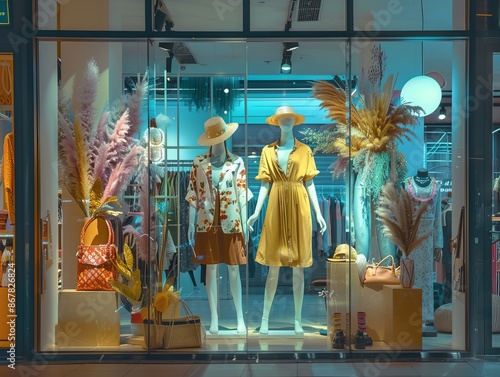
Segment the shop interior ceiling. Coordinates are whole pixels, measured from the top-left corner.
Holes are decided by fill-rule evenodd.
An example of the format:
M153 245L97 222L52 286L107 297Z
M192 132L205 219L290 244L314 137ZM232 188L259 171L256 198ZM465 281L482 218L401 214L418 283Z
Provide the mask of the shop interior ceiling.
M195 60L195 64L181 64L175 56L172 62L172 74L189 75L243 75L247 71L250 78L275 81L277 89L280 82L298 80L326 79L346 73L345 44L339 41L299 41L300 47L292 53L292 75L279 74L283 51L283 43L262 41L249 43L193 41L183 42ZM344 30L345 0L295 0L295 11L289 16L290 5L294 0L251 0L250 5L251 12L250 27L252 31L283 31L287 21L291 20L291 30L303 31ZM423 43L419 41L404 41L382 42L382 46L387 58L386 72L398 74L396 89L401 89L405 82L417 73L440 72L446 80L443 103L450 103L453 45L450 41L427 41ZM223 12L216 10L215 2L206 0L164 0L174 26L170 33L175 37L175 31L222 31L229 32L242 30L242 7L228 5ZM401 0L399 14L389 19L386 30L422 30L422 22L427 30L444 30L453 29L453 14L466 0ZM126 75L137 73L147 65L147 46L143 43L125 43L123 47L123 71ZM366 17L356 17L355 27L363 31L373 19L371 14L381 14L387 7L387 0L360 1L355 1L355 13ZM121 5L122 18L132 30L141 28L141 20L133 16L139 14L142 0L122 0ZM360 75L362 60L366 62L366 51L361 48L365 44L355 42L352 47L351 74ZM311 21L297 21L300 2L320 6L317 18ZM166 67L167 52L158 48L149 53L161 73ZM500 64L495 64L498 69L496 82L500 82ZM500 112L496 118L500 121Z

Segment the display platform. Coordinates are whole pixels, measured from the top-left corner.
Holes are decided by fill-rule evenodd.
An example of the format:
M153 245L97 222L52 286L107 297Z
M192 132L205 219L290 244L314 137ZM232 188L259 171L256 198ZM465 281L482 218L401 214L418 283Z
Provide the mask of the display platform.
M118 311L119 306L118 293L114 291L79 291L67 289L59 292L58 322L56 326L56 343L58 347L85 346L95 347L96 346L120 346L120 315Z
M206 330L205 328L206 338L207 339L226 339L231 338L242 339L246 338L247 334L246 332L242 333L239 333L235 330L219 330L217 334L210 333L207 328Z
M409 350L418 350L422 349L422 290L417 288L404 288L399 285L384 285L383 290L385 313L385 322L384 341L394 349Z
M263 339L278 338L286 338L303 339L304 337L304 333L297 334L295 331L291 330L269 330L268 334L263 334L259 333L259 338Z

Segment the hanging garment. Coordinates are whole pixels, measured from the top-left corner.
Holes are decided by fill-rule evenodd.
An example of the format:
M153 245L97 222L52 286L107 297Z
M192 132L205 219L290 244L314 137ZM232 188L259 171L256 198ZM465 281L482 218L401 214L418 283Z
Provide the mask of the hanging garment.
M278 141L263 147L257 179L271 184L267 210L256 259L258 263L268 266L308 267L312 265L312 222L309 198L304 183L314 178L319 172L316 167L311 148L295 139L295 144L289 156L286 174L277 161Z
M421 187L414 182L413 177L408 177L406 180L405 189L410 193L414 214L423 205L427 206L422 216L418 232L418 236L430 233L431 235L425 239L421 245L411 252L410 256L414 261L414 274L415 276L414 287L422 289L422 318L424 322L429 322L433 321L434 315L433 271L434 255L434 248L443 248L443 236L441 216L440 191L440 183L433 177L427 186Z
M15 201L14 162L14 136L12 131L5 136L3 148L3 170L4 192L4 208L7 209L11 225L15 225Z
M190 205L188 201L182 200L180 204L180 220L179 249L180 272L187 272L195 270L199 267L198 263L193 262L193 249L188 240L188 231L189 223L187 219L189 218L189 209ZM182 171L178 173L179 187L179 198L183 198L187 195L189 182L189 176L188 172Z

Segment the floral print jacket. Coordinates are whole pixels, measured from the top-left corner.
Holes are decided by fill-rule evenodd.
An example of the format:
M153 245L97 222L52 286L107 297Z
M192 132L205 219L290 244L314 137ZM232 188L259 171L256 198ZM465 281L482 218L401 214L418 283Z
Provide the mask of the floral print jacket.
M219 212L221 226L224 233L242 233L243 229L242 222L247 220L241 218L241 210L253 196L252 192L247 188L245 164L242 158L227 151L227 156L226 161L221 171L218 186L214 187L212 181L212 169L210 161L210 154L208 150L206 153L198 156L194 159L190 174L188 189L185 199L197 209L197 215L196 232L206 232L210 230L214 221L215 207L216 202L215 197L218 191L220 205Z

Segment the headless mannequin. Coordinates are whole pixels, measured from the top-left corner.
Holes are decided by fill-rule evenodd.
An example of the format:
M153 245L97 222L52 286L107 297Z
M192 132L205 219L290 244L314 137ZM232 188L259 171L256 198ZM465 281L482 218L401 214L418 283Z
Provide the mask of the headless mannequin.
M278 121L281 133L277 155L278 163L285 173L287 168L289 157L294 147L295 141L293 133L294 122L295 120L293 116L281 116ZM278 282L280 266L269 266L269 270L265 287L263 314L260 329L260 334L267 334L269 331L268 323L269 319L269 315L276 291ZM304 267L293 267L293 285L294 307L295 312L294 329L296 334L303 334L303 330L301 322L301 316L304 292ZM323 234L326 229L326 223L320 211L316 192L313 180L308 180L305 184L311 204L319 225L320 233ZM270 183L263 182L260 189L255 211L248 219L248 227L250 231L253 231L252 225L257 219L270 190Z
M209 304L211 315L211 323L209 331L212 334L218 334L218 285L218 264L206 264L206 285ZM241 285L239 265L227 265L229 277L230 288L237 316L237 333L242 334L246 332L242 307L242 289ZM222 142L211 147L210 160L213 170L219 172L226 160L226 150L225 143ZM195 233L195 228L196 208L190 205L189 214L189 218L188 239L190 243L194 243ZM241 208L241 215L243 219L246 218L246 206ZM214 184L218 184L218 174L216 172L213 176L213 180L217 180ZM246 222L242 221L244 229L244 234L246 234Z
M414 182L418 185L422 187L428 186L430 183L431 179L428 174L428 170L424 168L419 168L421 169L418 169L416 174L414 177Z

